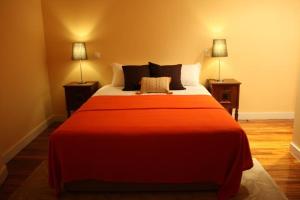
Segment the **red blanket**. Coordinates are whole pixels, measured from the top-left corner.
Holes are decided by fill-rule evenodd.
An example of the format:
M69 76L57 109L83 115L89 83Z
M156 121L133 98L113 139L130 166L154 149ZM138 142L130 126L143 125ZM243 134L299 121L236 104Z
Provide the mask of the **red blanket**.
M201 95L179 96L174 95L158 96L140 96L101 96L93 97L66 121L50 136L49 155L49 178L50 184L59 193L61 189L61 184L72 181L89 179L109 182L140 183L214 183L219 185L219 199L227 199L238 192L243 171L252 167L252 160L247 138L244 132L220 104L210 96Z

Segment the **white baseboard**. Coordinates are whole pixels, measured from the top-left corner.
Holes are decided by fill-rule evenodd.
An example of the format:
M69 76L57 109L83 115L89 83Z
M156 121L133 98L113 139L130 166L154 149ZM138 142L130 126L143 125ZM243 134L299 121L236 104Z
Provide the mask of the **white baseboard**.
M259 120L276 119L294 119L294 112L242 112L240 113L239 114L239 120Z
M2 184L5 180L8 174L8 172L6 166L7 165L2 165L4 166L0 166L1 167L0 170L0 187Z
M25 147L32 141L50 125L53 121L53 116L50 116L50 117L42 122L37 126L30 131L14 145L5 152L4 151L3 158L4 162L6 163L8 162L14 157Z
M13 146L6 151L2 156L5 163L9 162L13 157L14 157L24 148L40 134L54 122L63 122L66 118L66 116L62 115L52 115L47 119L42 122L37 126L30 131Z
M293 156L298 160L300 161L300 149L295 143L291 142L290 145L290 151Z

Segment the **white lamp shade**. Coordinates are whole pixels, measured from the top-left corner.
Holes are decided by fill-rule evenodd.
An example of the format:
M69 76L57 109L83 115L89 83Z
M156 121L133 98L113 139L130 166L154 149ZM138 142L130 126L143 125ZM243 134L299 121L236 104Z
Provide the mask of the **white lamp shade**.
M213 40L212 57L227 57L228 55L227 48L226 39L215 39Z
M75 60L87 60L87 56L86 47L84 42L75 42L74 44L73 42L72 55L72 59Z

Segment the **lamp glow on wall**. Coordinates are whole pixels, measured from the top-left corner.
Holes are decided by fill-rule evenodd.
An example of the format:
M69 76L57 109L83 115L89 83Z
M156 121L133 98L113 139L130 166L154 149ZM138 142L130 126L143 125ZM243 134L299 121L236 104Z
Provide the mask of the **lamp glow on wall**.
M79 83L82 84L86 83L83 81L82 70L82 60L86 60L88 59L87 55L86 46L84 42L74 42L72 48L72 60L79 60L80 62L80 75L81 79Z
M219 57L219 72L218 81L221 82L222 82L221 77L221 62L220 57L228 57L227 47L226 40L227 39L214 39L213 42L212 53L212 57Z

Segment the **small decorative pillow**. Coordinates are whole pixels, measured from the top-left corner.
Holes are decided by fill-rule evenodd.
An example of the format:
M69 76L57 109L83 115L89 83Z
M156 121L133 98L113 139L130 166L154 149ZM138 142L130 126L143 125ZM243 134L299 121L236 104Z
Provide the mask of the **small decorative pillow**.
M171 78L169 77L143 77L141 80L141 89L139 93L141 94L146 93L164 93L171 94L169 87L170 86Z

